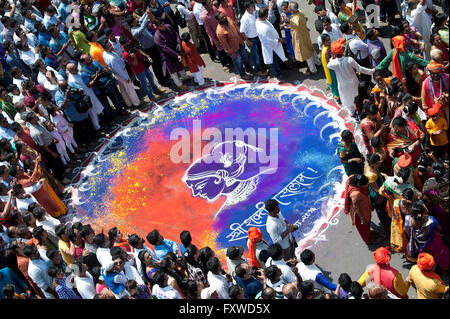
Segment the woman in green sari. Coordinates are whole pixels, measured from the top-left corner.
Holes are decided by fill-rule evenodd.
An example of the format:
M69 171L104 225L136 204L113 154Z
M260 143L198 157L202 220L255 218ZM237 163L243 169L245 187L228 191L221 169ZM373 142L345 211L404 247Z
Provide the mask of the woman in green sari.
M364 157L360 152L355 142L354 138L353 133L348 130L344 130L341 134L342 140L339 142L337 147L341 161L344 167L345 172L348 177L354 174L363 174L364 166Z

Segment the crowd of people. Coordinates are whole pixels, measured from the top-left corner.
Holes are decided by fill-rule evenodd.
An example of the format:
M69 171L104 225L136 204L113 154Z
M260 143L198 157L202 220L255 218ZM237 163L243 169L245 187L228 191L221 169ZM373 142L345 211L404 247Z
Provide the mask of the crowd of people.
M411 285L420 299L448 299L448 288L441 278L448 275L449 208L448 203L448 44L448 16L438 10L431 0L379 1L381 21L388 23L393 31L388 49L379 38L380 28L366 26L364 9L376 1L362 1L362 8L353 0L309 0L317 16L314 26L318 33L319 53L315 50L300 1L177 0L0 0L0 177L0 298L5 299L359 299L407 298ZM208 83L201 72L206 65L200 53L206 53L227 72L235 72L246 81L256 76L283 79L287 73L281 71L307 65L306 76L316 74L322 67L331 93L354 123L354 131L342 131L338 152L347 177L344 210L366 244L377 245L384 235L370 229L373 210L390 239L390 247L378 247L374 253L374 264L368 266L358 280L342 272L336 284L329 280L316 264L314 252L307 248L296 256L295 227L285 221L276 200L266 200L268 238L264 239L260 228L250 228L246 247L234 246L226 248L226 266L210 247L196 247L189 231L181 230L179 239L165 239L156 228L143 238L134 233L125 235L115 226L106 235L87 224L63 220L69 210L61 199L70 180L65 177L115 122L123 120L134 110L156 102L169 91L188 90L189 80L200 86ZM413 265L407 278L389 264L391 253L403 254Z

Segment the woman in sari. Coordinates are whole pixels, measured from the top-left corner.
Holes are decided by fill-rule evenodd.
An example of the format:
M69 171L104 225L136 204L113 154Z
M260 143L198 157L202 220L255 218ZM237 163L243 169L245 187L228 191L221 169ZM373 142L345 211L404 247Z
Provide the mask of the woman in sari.
M425 214L424 205L420 202L415 202L411 209L411 215L405 216L404 229L408 238L407 253L408 251L407 259L416 262L418 255L423 252L428 253L433 256L438 266L445 271L448 271L449 261L449 250L443 243L442 236L440 232L442 229L437 220L432 216Z
M425 135L418 126L411 122L406 121L403 117L397 117L392 122L392 128L390 133L387 139L387 146L389 153L389 155L393 158L401 156L402 154L406 152L410 154L412 158L412 162L414 166L416 166L418 157L420 156L421 150L421 143L425 140Z
M350 176L357 173L362 175L364 166L363 163L364 157L360 152L355 142L353 134L348 130L344 130L341 134L342 139L338 144L338 150L341 161L344 167L345 172L347 176Z
M387 137L387 130L389 125L381 123L378 107L374 104L370 104L362 114L361 113L360 120L361 118L360 128L363 134L363 140L367 150L370 154L374 151L370 144L370 140L374 137L379 135L384 141Z
M369 196L370 190L368 186L369 180L364 175L358 174L354 174L347 179L344 197L345 202L344 207L344 213L350 216L352 225L355 226L363 241L368 245L375 244L381 239L377 233L370 229L372 207Z
M442 227L442 234L448 238L449 234L449 187L448 172L445 167L441 162L432 163L432 166L434 177L429 178L424 184L422 188L424 200L428 207L431 215L436 218Z
M328 69L327 65L332 55L330 47L331 45L331 40L329 34L322 34L320 35L322 42L321 60L325 75L326 75L327 83L330 89L333 96L338 103L340 103L338 87L337 83L337 79L334 71L329 69Z
M14 183L21 184L25 191L25 192L31 194L36 200L52 217L56 218L62 215L65 215L67 211L66 207L56 194L45 178L43 178L39 167L42 160L41 154L37 156L34 168L33 173L30 175L21 170L18 166L10 166L10 175L14 177Z
M379 171L379 167L381 163L380 156L374 153L367 154L367 160L365 164L364 171L364 175L368 178L369 182L369 188L370 192L369 196L372 205L375 209L379 219L385 229L389 229L391 220L386 211L387 198L379 194L379 189L383 184L384 178L388 177Z
M123 234L117 227L113 227L108 231L108 235L111 245L111 247L120 247L123 249L127 252L131 252L132 248L128 242L128 241L123 238Z
M403 191L402 198L393 200L393 203L390 217L392 218L391 225L390 246L393 251L401 253L406 253L406 248L408 241L406 234L404 231L403 226L405 216L411 214L411 209L414 197L414 189L408 188Z

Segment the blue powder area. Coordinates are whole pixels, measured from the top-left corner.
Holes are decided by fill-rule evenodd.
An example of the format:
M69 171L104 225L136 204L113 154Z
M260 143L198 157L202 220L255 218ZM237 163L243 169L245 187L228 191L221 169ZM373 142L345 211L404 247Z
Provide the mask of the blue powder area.
M161 127L169 143L170 132L177 127L185 128L192 132L193 119L202 119L202 128L216 127L224 133L225 128L278 128L278 168L276 174L264 174L259 176L257 189L243 201L225 207L216 219L215 228L218 234L217 242L223 247L234 245L246 245L246 231L251 227L260 227L266 240L270 242L270 238L266 231L265 224L267 216L261 205L265 200L278 194L298 177L299 173L304 173L303 185L292 184L288 192L277 197L281 203L280 207L284 217L290 223L297 223L300 229L293 234L297 240L303 239L313 229L315 222L323 216L322 206L323 202L317 200L330 198L335 195L333 184L342 180L342 172L337 172L328 178L327 173L341 164L336 153L337 139L330 139L330 135L339 131L336 127L330 126L322 131L322 139L320 134L323 127L332 121L331 117L327 116L326 109L313 103L310 99L294 99L297 94L284 94L280 103L279 96L281 90L275 89L267 92L261 97L262 88L257 87L247 91L244 96L244 88L232 89L226 94L200 92L194 97L189 98L189 102L183 101L175 103L169 103L171 108L166 107L163 114L159 114L155 124L148 125L149 118L132 124L130 133L113 138L113 142L108 145L100 158L92 163L100 173L94 177L87 177L80 180L94 186L83 194L86 202L80 207L89 214L107 209L105 203L111 184L120 172L114 171L114 160L99 161L123 152L129 161L133 161L148 146L140 141L145 133L153 127ZM270 146L270 141L267 137L266 146Z

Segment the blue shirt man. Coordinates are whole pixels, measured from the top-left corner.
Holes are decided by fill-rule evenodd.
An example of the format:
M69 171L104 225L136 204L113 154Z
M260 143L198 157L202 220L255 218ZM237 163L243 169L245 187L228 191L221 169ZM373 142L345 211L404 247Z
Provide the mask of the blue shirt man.
M70 123L71 122L79 122L87 119L89 115L88 112L82 113L78 112L73 101L69 98L67 104L66 108L63 111ZM55 96L55 102L57 106L61 109L61 105L62 105L65 99L65 94L60 88L56 91Z
M6 268L0 269L0 295L1 299L5 299L2 291L3 289L6 285L10 284L14 285L15 289L15 292L19 294L27 292L26 291L27 286L26 285L20 277L9 268L5 267Z
M248 299L254 299L262 290L263 286L261 282L259 281L251 274L252 270L251 266L246 263L242 263L237 266L235 270L236 274L234 278L236 282L240 287L244 289L244 297Z
M171 240L167 239L164 239L159 233L156 229L154 230L148 234L146 238L148 242L154 246L155 255L158 260L162 260L166 255L168 252L172 252L179 256L178 251L178 244L175 242Z

